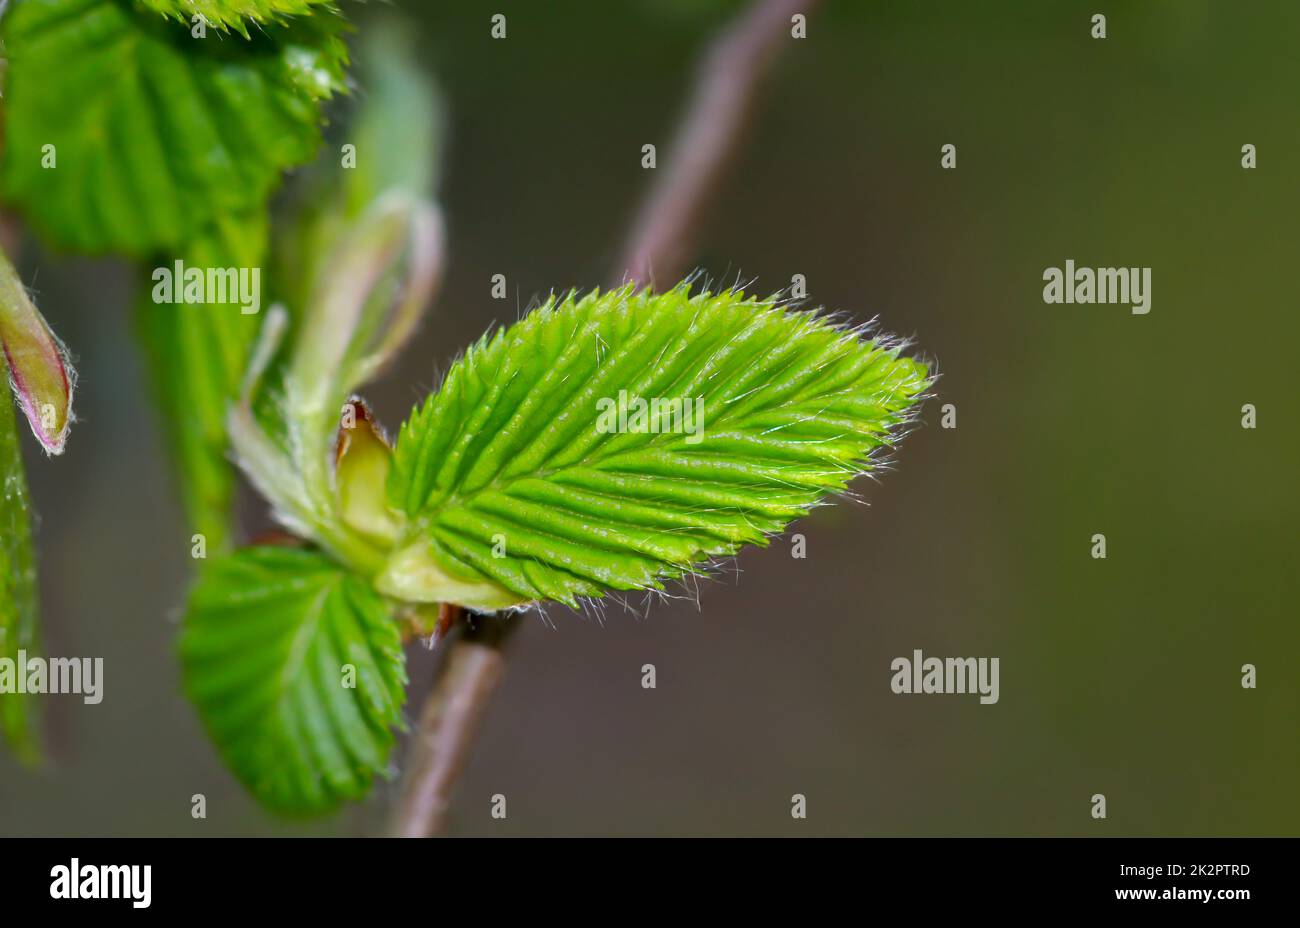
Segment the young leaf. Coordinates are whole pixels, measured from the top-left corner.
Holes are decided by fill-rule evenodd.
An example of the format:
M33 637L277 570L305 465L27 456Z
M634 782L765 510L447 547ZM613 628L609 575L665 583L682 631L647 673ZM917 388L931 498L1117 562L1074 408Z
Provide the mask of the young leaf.
M226 415L239 389L262 314L245 314L237 295L231 294L227 302L183 305L155 301L152 276L143 288L136 321L151 364L156 392L175 456L185 507L194 530L205 535L210 549L219 551L226 543L235 475L227 456ZM160 258L159 267L170 272L177 257L189 267L260 267L266 250L266 215L251 214L244 218L221 218L185 250Z
M278 22L287 16L308 14L316 7L331 4L334 0L141 0L143 6L187 24L194 24L196 16L201 16L206 23L221 29L232 29L243 35L248 35L247 20L251 20L260 25L270 22Z
M389 362L418 324L442 271L442 228L440 214L431 204L399 193L390 193L371 206L337 242L312 291L309 308L302 314L300 330L285 381L286 404L292 416L302 423L302 444L321 453L329 446L342 405L352 391L367 382Z
M353 390L367 380L395 354L417 323L437 279L441 262L440 221L433 206L395 192L374 205L335 246L329 266L323 269L308 309L303 313L286 362L253 372L242 401L230 411L226 426L238 464L272 505L280 521L301 537L312 540L355 570L372 575L389 546L356 529L342 512L333 448L345 402ZM280 345L288 314L277 304L268 320L257 353L270 361L280 357ZM259 384L264 373L279 378L275 384Z
M342 148L327 147L319 160L304 172L294 190L293 213L289 221L277 223L275 247L275 289L296 318L310 305L311 291L330 262L338 243L372 206L390 194L401 194L414 201L433 202L433 191L442 159L441 146L444 136L445 104L419 56L411 30L392 19L366 24L356 55L358 92L345 129L339 133Z
M268 806L286 813L325 812L343 801L361 798L369 791L375 774L385 771L400 716L406 678L399 629L382 600L367 584L315 551L258 546L212 562L192 592L180 642L185 688L223 757L240 780Z
M382 479L389 450L380 440L349 443L350 455L331 457L343 409L361 408L348 398L396 354L419 321L440 276L443 249L441 212L425 195L432 185L437 97L405 37L390 24L366 36L359 103L346 137L354 151L323 156L303 189L296 222L281 226L273 261L275 293L289 305L278 304L260 339L258 351L267 361L251 380L248 400L232 410L228 426L237 461L291 531L314 542L354 569L371 576L386 554L396 523L384 505Z
M90 252L112 251L146 256L155 249L177 249L203 234L216 218L263 208L283 169L309 160L321 140L319 102L342 88L347 51L339 35L344 21L332 11L261 26L249 39L216 35L195 39L188 27L119 0L22 0L2 20L9 61L5 82L5 151L0 186L44 235L67 247Z
M28 497L13 405L4 397L0 397L0 560L0 658L17 662L20 650L34 657L37 651L37 594ZM0 731L20 758L30 762L39 758L36 730L36 703L41 697L0 691ZM0 355L0 374L6 374L4 358Z
M441 389L405 422L397 442L388 481L389 504L409 520L406 537L376 581L382 593L414 601L449 601L487 610L545 598L567 603L613 590L663 589L662 582L696 571L711 558L733 554L744 544L759 544L868 468L871 453L889 443L928 384L926 368L894 348L819 317L733 292L695 294L684 285L660 296L631 288L551 300L518 323L483 339L449 370Z
M348 412L338 430L335 451L335 481L337 489L339 517L348 528L382 544L391 545L400 529L387 504L385 487L392 456L391 448L366 405L359 400L351 400L347 406Z
M64 348L34 305L5 254L0 250L0 348L7 363L8 379L34 433L48 454L62 454L72 419L72 400L75 375Z
M427 57L417 46L417 32L392 19L368 26L359 51L359 82L366 96L347 138L356 146L356 165L335 179L345 217L358 217L371 203L394 191L431 199L442 163L446 116L446 104L426 69Z

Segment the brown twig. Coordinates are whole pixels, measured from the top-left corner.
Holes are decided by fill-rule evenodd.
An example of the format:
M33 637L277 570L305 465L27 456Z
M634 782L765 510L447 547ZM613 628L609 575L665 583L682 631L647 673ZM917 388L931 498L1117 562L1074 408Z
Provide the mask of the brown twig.
M692 245L693 235L738 145L757 98L758 88L782 40L791 37L792 16L813 9L819 0L759 0L714 41L701 65L692 97L671 149L666 168L654 184L632 228L623 258L616 268L617 279L647 284L681 279Z
M788 36L793 14L811 10L819 0L759 0L715 41L703 62L686 116L677 134L666 173L652 189L631 234L619 278L652 284L655 271L668 280L680 277L690 244L690 234L698 222L722 173L735 150L754 101L759 83L782 37ZM389 828L393 836L428 837L442 833L454 783L465 763L482 714L503 670L503 637L520 622L500 617L478 617L472 625L464 624L450 644L413 736L401 793ZM440 637L455 616L444 612L439 620Z
M519 620L504 616L461 617L458 627L443 633L444 626L457 622L456 607L445 607L439 622L440 634L454 635L413 735L402 792L392 816L389 833L395 837L429 837L442 833L453 787L466 761L485 708L502 674L504 641Z

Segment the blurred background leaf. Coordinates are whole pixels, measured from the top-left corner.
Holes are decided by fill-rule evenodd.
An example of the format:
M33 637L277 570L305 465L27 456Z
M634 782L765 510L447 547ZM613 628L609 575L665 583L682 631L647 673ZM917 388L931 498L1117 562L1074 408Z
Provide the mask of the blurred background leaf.
M55 245L80 251L149 257L157 249L177 249L208 235L211 223L262 208L285 168L311 160L320 141L320 102L342 89L347 56L343 18L327 11L261 27L249 40L234 36L193 38L188 27L116 0L28 0L15 6L2 21L8 64L5 80L5 155L0 178L6 200Z
M226 413L238 394L249 355L264 315L245 313L236 292L224 303L181 305L152 301L153 281L142 274L136 324L151 369L157 401L175 460L178 484L193 530L204 535L211 550L222 550L230 544L230 520L236 473L227 457ZM237 217L221 217L210 226L207 233L182 250L159 260L159 266L170 270L177 259L187 267L262 268L266 256L267 216L260 211Z
M0 657L15 662L15 673L25 672L17 664L20 649L32 657L38 657L36 577L32 544L30 503L19 444L17 421L13 402L5 385L0 383L0 550ZM38 703L44 696L0 692L0 731L17 757L26 762L35 762L41 755L37 730ZM8 365L0 352L0 380L8 380Z
M274 274L276 292L295 317L303 311L322 262L327 261L349 224L386 193L397 191L419 198L432 198L440 173L447 115L444 100L427 68L421 65L411 22L393 17L376 21L356 38L356 92L316 161L296 179L285 197L285 220L276 224Z

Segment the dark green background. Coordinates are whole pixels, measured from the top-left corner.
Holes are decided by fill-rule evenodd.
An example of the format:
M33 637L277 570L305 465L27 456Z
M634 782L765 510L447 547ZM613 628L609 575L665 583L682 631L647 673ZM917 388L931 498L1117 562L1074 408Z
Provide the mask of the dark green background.
M1296 603L1297 585L1297 208L1300 204L1300 6L1287 2L837 2L810 16L808 39L788 43L694 259L713 276L775 289L804 273L814 301L914 337L943 375L920 429L903 443L894 471L858 486L870 506L843 504L802 522L808 558L792 560L787 540L745 554L690 596L635 615L611 607L602 622L551 609L551 627L529 616L453 809L453 834L1246 835L1300 833ZM366 834L382 818L388 785L369 803L320 824L280 823L259 810L223 769L179 690L174 625L187 582L189 545L128 323L131 274L118 263L63 260L31 248L21 263L51 321L80 358L79 421L63 459L28 458L36 502L48 653L105 657L105 702L51 696L47 706L56 763L35 773L0 758L0 834ZM470 339L550 289L605 283L649 175L639 167L641 144L658 143L661 165L700 50L739 5L699 2L403 3L453 114L442 190L450 228L450 276L417 344L371 397L392 427ZM934 656L999 656L1002 701L892 695L889 662L917 647ZM1152 266L1152 313L1135 317L1123 306L1045 306L1041 272L1070 258L1082 265ZM422 692L437 657L415 648L409 670ZM509 39L488 39L490 13L508 14ZM491 274L508 275L508 303L489 299ZM940 171L939 147L958 145L958 170ZM1088 37L1093 12L1108 14L1108 39ZM1240 688L1240 665L1258 665L1258 690ZM509 818L489 818L491 794L507 794ZM383 7L345 4L363 28ZM958 428L939 429L941 403L957 405ZM208 820L190 819L191 794L207 795ZM1089 797L1106 794L1109 819L1092 820ZM789 817L794 792L808 796L808 820ZM1259 428L1240 428L1242 403L1258 406ZM1090 558L1093 533L1107 534L1109 558ZM1258 146L1259 169L1242 170L1240 147ZM640 688L642 664L657 665L658 689Z

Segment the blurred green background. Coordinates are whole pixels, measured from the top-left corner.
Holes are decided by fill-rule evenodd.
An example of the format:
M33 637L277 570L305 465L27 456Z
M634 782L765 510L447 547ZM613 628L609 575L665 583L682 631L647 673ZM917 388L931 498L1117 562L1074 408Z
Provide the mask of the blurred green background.
M1300 434L1292 350L1300 339L1294 271L1300 184L1298 5L1288 2L828 2L810 15L808 39L785 44L741 153L701 235L695 263L719 280L752 279L765 291L805 274L813 301L914 337L943 375L920 429L904 442L893 471L858 486L867 502L823 509L794 528L807 536L807 559L792 559L788 539L745 554L690 596L633 615L611 606L602 621L557 610L527 617L452 812L451 833L465 835L1260 835L1300 833L1296 604ZM64 259L28 243L19 266L52 324L80 358L79 419L64 457L45 461L27 444L36 506L47 653L105 657L105 701L92 707L69 695L46 701L54 763L33 773L0 756L0 835L367 834L378 826L394 787L323 823L280 822L260 810L224 770L179 689L174 626L189 578L189 544L128 318L133 277L121 263ZM450 231L450 275L417 343L369 397L392 428L461 347L550 289L604 284L647 183L639 146L658 143L661 168L701 50L742 4L727 2L517 2L398 3L449 100L451 122L442 190ZM1000 657L1001 702L982 707L974 696L894 696L888 664L918 647L928 655ZM1042 270L1065 263L1153 267L1152 310L1042 303ZM438 656L415 645L410 666L418 703ZM391 8L344 3L362 29ZM488 17L507 14L509 39L489 40ZM490 275L506 274L510 300L490 299ZM941 403L956 404L958 428L939 429ZM808 820L790 819L791 794L807 795ZM1108 38L1089 38L1092 13L1108 15ZM957 170L939 169L942 144L958 146ZM508 819L489 818L492 794L508 796ZM1258 170L1241 169L1242 144L1258 146ZM1258 666L1258 689L1242 690L1240 666ZM1241 429L1242 404L1258 406L1258 429ZM1108 819L1090 818L1092 794L1107 795ZM207 820L190 819L192 794L207 796ZM640 688L644 663L657 665L658 689ZM1089 556L1095 532L1107 535L1108 559Z

